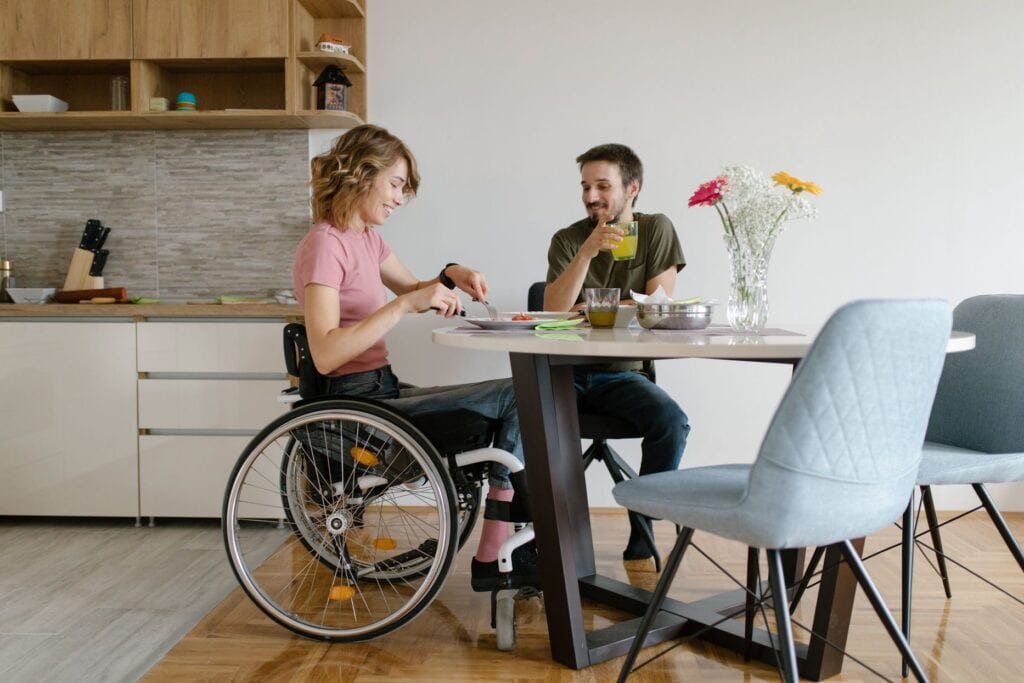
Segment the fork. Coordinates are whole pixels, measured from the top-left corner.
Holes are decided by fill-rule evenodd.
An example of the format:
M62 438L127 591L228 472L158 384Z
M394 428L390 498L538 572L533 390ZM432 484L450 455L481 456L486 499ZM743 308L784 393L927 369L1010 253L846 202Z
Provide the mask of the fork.
M475 299L473 300L485 306L488 312L490 320L498 320L499 317L498 313L493 305L489 304L486 300Z

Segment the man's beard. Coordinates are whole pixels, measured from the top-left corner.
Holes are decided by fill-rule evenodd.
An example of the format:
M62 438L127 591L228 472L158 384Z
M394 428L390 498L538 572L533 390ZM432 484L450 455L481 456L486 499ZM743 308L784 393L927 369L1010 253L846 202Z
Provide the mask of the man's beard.
M591 228L596 228L600 221L599 217L592 214L590 209L588 206L588 218ZM621 209L611 217L606 223L606 224L618 222L622 212Z

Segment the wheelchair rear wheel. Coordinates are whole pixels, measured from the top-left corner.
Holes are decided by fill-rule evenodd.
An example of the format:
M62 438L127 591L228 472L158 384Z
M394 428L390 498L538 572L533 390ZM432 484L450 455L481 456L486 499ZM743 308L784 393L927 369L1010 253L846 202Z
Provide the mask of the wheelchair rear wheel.
M459 542L459 524L454 485L442 459L418 429L402 415L377 403L333 398L301 406L275 421L252 440L241 456L228 483L223 512L225 542L232 568L246 593L269 617L302 636L349 643L371 639L402 627L428 606L446 580Z

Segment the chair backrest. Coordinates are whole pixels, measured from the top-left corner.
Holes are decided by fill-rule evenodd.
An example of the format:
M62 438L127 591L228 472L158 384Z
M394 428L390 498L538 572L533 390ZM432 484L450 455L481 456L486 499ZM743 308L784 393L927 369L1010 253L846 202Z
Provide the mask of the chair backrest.
M984 295L970 298L960 303L953 311L953 330L975 333L975 350L950 355L946 360L938 388L926 436L926 440L974 450L992 453L1024 452L1024 295Z
M921 456L921 446L949 338L951 315L947 303L936 300L869 300L850 303L834 312L802 361L771 422L751 472L745 504L764 547L807 547L865 535L890 524L905 508L913 488Z
M527 311L544 311L544 295L546 287L546 282L539 281L533 283L529 288L527 302ZM646 359L643 363L643 372L652 382L656 382L656 374L654 362Z
M527 311L544 311L544 295L546 287L546 282L540 281L532 283L529 288L528 292Z
M300 323L289 323L283 329L283 339L285 363L288 374L299 379L299 395L304 398L310 398L324 395L325 386L323 376L317 371L310 352L305 326Z

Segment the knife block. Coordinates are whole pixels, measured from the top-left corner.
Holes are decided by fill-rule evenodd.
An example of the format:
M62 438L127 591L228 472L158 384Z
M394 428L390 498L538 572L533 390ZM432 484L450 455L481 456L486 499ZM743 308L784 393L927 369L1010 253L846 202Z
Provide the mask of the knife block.
M94 253L84 249L76 248L73 254L62 290L77 290L98 288L102 288L102 278L95 278L89 275L89 272L93 263ZM99 286L93 286L94 280L100 280Z

